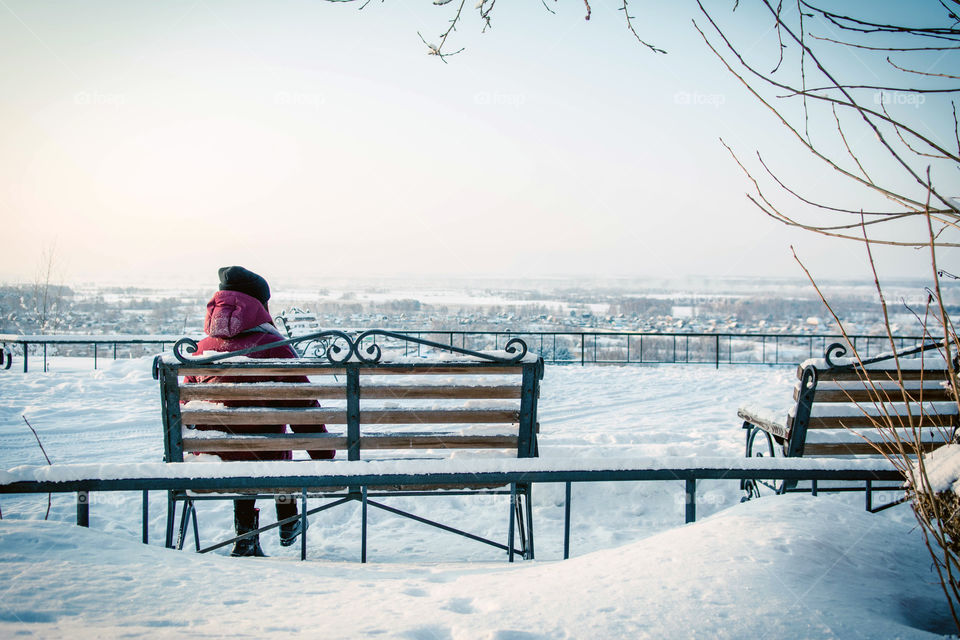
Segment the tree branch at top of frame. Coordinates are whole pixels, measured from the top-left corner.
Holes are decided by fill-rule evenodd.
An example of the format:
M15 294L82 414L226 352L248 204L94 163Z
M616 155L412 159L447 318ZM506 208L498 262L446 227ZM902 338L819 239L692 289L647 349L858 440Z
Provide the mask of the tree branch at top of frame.
M450 56L455 55L465 50L462 48L452 53L445 53L443 50L449 36L456 28L457 23L460 21L466 0L461 0L447 30L440 35L440 45L435 45L426 41L418 31L418 35L427 47L429 55L434 55L439 57L442 62L446 63L446 58ZM434 5L443 5L448 4L452 0L435 0Z
M813 93L809 97L843 106L857 112L863 122L872 132L889 155L917 184L925 187L922 177L890 142L873 119L891 122L952 161L958 161L957 157L927 137L913 131L903 123L893 120L887 115L865 107L856 100L854 96L837 81L818 57L801 38L797 36L789 26L783 23L779 13L767 0L762 0L761 4L767 7L778 23L778 28L788 35L791 40L800 46L810 63L842 94L842 99ZM892 192L849 172L819 150L790 124L779 110L762 97L746 78L737 72L720 52L715 48L706 35L694 21L695 26L707 45L733 75L793 133L809 151L845 176L881 193L910 203L918 208L923 205L917 200ZM697 1L701 11L731 53L745 70L769 86L785 89L798 95L803 92L756 70L747 62L699 0ZM952 204L946 196L934 190L933 195L944 207L952 212L957 211L956 205Z
M622 6L617 9L623 11L628 29L639 43L646 47L655 53L666 54L666 50L657 47L647 42L641 38L635 29L632 22L633 18L629 13L628 0L622 0Z
M426 47L428 55L436 56L445 63L447 58L462 52L464 47L448 53L446 47L450 37L464 18L463 11L465 7L466 0L462 0L456 5L456 10L445 31L440 34L438 43L428 40L418 30L417 34ZM666 54L667 51L642 38L634 25L635 18L629 14L629 0L619 0L616 9L624 13L625 21L628 32L642 45L654 53ZM497 0L477 0L474 8L477 12L483 24L482 33L492 26L492 14ZM351 3L360 2L359 10L364 9L373 0L326 0L332 3ZM583 0L585 12L585 20L590 21L593 11L590 0ZM432 4L438 7L454 4L454 0L433 0ZM541 0L543 7L551 14L558 13L547 4L547 0Z
M895 132L903 145L916 155L939 160L952 160L951 156L940 154L935 154L927 153L913 147L902 134L900 124L895 119L891 118L885 106L881 104L881 108L886 116L888 116L888 120L893 126ZM953 104L953 110L955 116L955 104Z
M813 34L807 34L816 40L827 42L847 47L856 48L870 51L887 52L898 52L949 51L960 50L960 42L955 46L923 47L908 47L872 46L820 36Z
M790 93L779 96L778 97L789 97L800 96L815 97L822 92L842 90L861 90L884 91L892 93L937 94L960 93L960 87L942 88L924 88L894 87L886 85L867 85L839 84L834 86L829 86L800 89L791 89Z
M878 127L870 118L868 113L855 101L853 97L835 78L828 70L818 57L809 47L801 36L797 36L786 24L781 21L779 8L775 9L768 0L762 0L762 4L776 17L779 29L783 29L800 48L804 55L810 58L820 72L846 98L846 102L859 113L863 121L874 133L893 159L921 186L926 186L922 176L916 172L890 144ZM954 208L946 196L939 193L931 188L930 193L948 207ZM706 15L706 11L698 0L701 9ZM711 18L711 23L716 29L716 24ZM723 39L731 46L728 40ZM742 56L737 57L743 60Z
M957 152L960 156L960 122L957 115L956 105L954 102L952 105L952 112L954 123L954 136L957 146Z
M732 149L721 139L720 141L753 185L760 202L751 195L747 193L747 199L766 215L779 222L788 226L830 237L859 242L863 242L862 236L839 233L842 231L880 224L888 220L884 219L872 221L863 221L849 225L816 225L802 222L780 211L764 194L757 180L740 160ZM882 245L904 247L917 248L926 246L926 240L911 241L872 239L871 242ZM923 211L911 211L892 215L891 219L899 219L907 217L928 215ZM960 243L937 243L943 247L960 247ZM938 220L942 225L955 227L954 223L948 221ZM825 206L811 202L812 206L827 210Z
M952 79L960 79L960 76L926 72L902 67L893 62L888 55L886 59L890 65L899 70L908 73L920 75L928 77L934 77Z
M855 210L836 207L816 202L799 194L796 190L785 184L776 173L771 170L759 152L757 152L758 161L770 177L777 183L779 187L805 204L833 213L841 213L850 215L872 217L878 220L866 223L871 224L921 214L922 210L910 207L905 203L897 202L908 209L907 211L897 211L887 212ZM935 213L944 214L950 214L950 210L939 210ZM848 228L847 225L841 225L834 228Z
M960 162L960 144L958 144L958 153L954 154L943 148L929 137L922 134L903 123L892 119L888 114L878 112L862 105L851 99L844 100L816 93L809 93L805 94L803 90L776 80L758 71L744 59L716 24L712 17L701 5L705 15L731 52L736 56L740 65L754 76L772 86L788 92L786 96L777 97L805 96L824 102L828 102L874 116L891 124L908 133L919 141L951 161ZM720 58L732 73L731 68L713 46L707 41L708 47ZM750 91L759 97L742 77L735 74ZM701 36L707 40L705 34L694 24ZM770 109L775 108L765 102Z
M922 177L890 144L878 127L870 118L868 113L855 101L853 97L835 78L817 56L809 47L801 36L797 36L789 26L781 21L779 9L775 9L768 0L761 1L777 19L778 29L783 29L795 43L799 45L805 56L809 58L820 72L833 86L837 88L846 99L847 103L858 112L864 122L874 133L881 144L895 161L921 186L927 186ZM951 209L956 210L947 197L930 187L930 193L939 201ZM709 17L700 0L697 1L703 13ZM717 27L716 23L710 17L712 26ZM733 49L728 40L724 38L725 42ZM742 55L737 57L743 60Z
M887 33L948 39L960 43L960 30L954 26L948 27L906 27L902 25L891 25L866 21L825 10L811 4L805 0L801 0L799 4L820 15L842 30L861 33Z
M923 206L920 202L882 188L846 170L820 151L797 131L775 107L762 97L752 85L743 78L715 48L700 28L694 23L708 47L721 61L731 74L735 76L759 102L765 106L778 118L782 125L792 133L808 151L839 173L859 183L864 186L875 190L883 195L907 202L917 207ZM745 67L756 73L750 67L743 63ZM739 57L739 53L734 50L735 55ZM721 37L725 39L725 36L721 33Z

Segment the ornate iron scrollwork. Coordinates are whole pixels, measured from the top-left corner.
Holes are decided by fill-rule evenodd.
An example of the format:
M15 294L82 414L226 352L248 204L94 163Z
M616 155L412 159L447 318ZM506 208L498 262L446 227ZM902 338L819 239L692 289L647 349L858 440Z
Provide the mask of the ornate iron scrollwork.
M353 350L353 342L348 334L337 330L329 330L303 336L268 343L232 352L222 353L206 357L192 357L184 354L191 354L196 353L198 346L196 341L190 338L183 338L177 341L173 348L173 353L177 360L185 364L204 364L249 354L306 341L317 341L326 338L333 338L323 355L333 363L338 364L346 362L351 357ZM338 339L347 342L347 348L345 349L337 345ZM346 352L342 357L341 352Z
M284 346L305 343L304 356L312 348L314 357L325 358L334 364L343 364L354 358L361 363L372 364L379 363L384 353L374 339L379 336L409 342L428 347L494 362L507 364L519 362L528 354L527 344L521 339L514 337L508 341L503 350L509 355L501 356L496 353L473 351L404 334L380 329L366 330L354 337L340 330L328 330L269 343L227 353L219 353L206 357L190 357L198 351L198 343L190 338L183 338L174 343L173 354L182 364L204 364ZM364 341L373 338L373 342L363 347Z
M843 365L837 365L832 358L843 358L848 352L846 345L839 343L833 343L827 347L824 356L827 366L833 368Z
M841 343L834 343L827 347L824 357L827 366L833 369L853 369L875 363L902 357L913 355L933 349L938 349L943 347L943 341L926 344L893 354L887 354L878 356L871 358L845 364L839 364L835 362L834 358L843 358L848 352L847 346Z
M354 351L360 361L370 363L378 362L383 354L376 342L365 348L360 348L365 339L377 336L392 338L455 353L479 358L494 362L507 363L514 363L523 359L528 351L527 344L518 338L509 339L503 350L510 355L505 357L488 352L473 351L447 344L439 343L408 335L379 329L371 329L360 334L355 338Z

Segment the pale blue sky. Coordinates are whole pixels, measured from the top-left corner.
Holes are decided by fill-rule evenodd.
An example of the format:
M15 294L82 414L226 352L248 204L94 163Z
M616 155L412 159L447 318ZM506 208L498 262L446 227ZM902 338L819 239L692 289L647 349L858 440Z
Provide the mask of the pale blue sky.
M580 1L551 2L555 16L537 2L499 4L486 34L469 5L450 49L467 48L445 64L426 54L417 32L436 42L455 3L440 8L419 0L388 0L366 6L309 1L231 2L213 0L97 2L0 1L0 206L6 243L0 258L0 281L31 279L42 247L55 243L58 263L68 281L134 282L142 280L206 282L220 265L241 263L285 282L345 275L565 276L802 275L789 252L791 242L821 277L863 276L862 250L789 230L763 216L744 197L750 185L718 140L721 136L748 160L758 148L800 186L843 196L845 188L825 168L807 160L771 116L728 75L691 27L696 3L635 3L631 12L642 36L669 51L667 56L653 54L633 41L614 2L594 2L590 22ZM730 24L748 51L771 50L770 23L739 10ZM923 275L924 259L902 252L882 264L891 275ZM730 19L729 3L716 3L716 13Z

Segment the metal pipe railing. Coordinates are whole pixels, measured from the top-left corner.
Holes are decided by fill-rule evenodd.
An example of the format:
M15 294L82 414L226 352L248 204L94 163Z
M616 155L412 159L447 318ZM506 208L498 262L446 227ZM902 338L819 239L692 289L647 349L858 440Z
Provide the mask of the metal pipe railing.
M722 366L745 364L779 366L792 366L808 358L819 356L832 342L845 342L843 336L834 334L716 333L571 331L510 331L393 329L393 331L448 344L470 345L473 350L500 349L507 340L518 337L527 341L528 347L551 364L682 364ZM47 371L48 348L88 345L97 368L100 346L112 344L114 360L119 357L119 347L127 347L128 353L133 345L156 345L161 351L178 340L180 336L107 336L85 335L57 336L0 334L0 344L7 349L7 364L12 355L23 356L23 371L28 372L30 351L42 350L45 371ZM890 338L885 335L849 335L850 342L866 357L889 350ZM894 336L894 341L902 349L923 344L924 336ZM418 344L416 351L403 349L403 355L425 355Z

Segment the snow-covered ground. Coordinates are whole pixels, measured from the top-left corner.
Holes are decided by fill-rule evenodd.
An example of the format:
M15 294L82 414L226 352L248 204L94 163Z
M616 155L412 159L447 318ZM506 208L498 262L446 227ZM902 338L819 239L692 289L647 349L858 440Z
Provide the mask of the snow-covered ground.
M140 544L140 494L93 494L89 531L74 526L74 496L54 496L49 522L43 522L47 496L0 496L0 637L223 637L352 637L525 639L529 638L700 637L763 638L923 638L954 630L910 509L903 505L872 516L862 511L862 495L783 496L741 504L737 481L702 482L698 490L698 523L685 525L681 482L583 484L573 487L572 559L562 560L563 488L539 484L534 490L537 560L511 564L495 549L375 510L370 513L369 564L360 565L359 505L342 506L311 518L307 562L299 562L299 547L281 548L274 535L264 535L265 560L171 551L160 547L166 497L151 494L150 547ZM742 456L743 436L735 409L743 402L781 406L790 401L793 369L670 367L548 367L541 391L541 457ZM161 459L159 393L147 359L109 362L94 372L89 361L57 358L48 373L0 371L0 469L45 461L22 415L36 428L52 461L60 463L108 459L142 463ZM506 537L506 497L394 498L392 503L500 540ZM228 503L214 502L200 505L201 538L206 543L233 530ZM262 519L272 521L272 506L261 500Z

